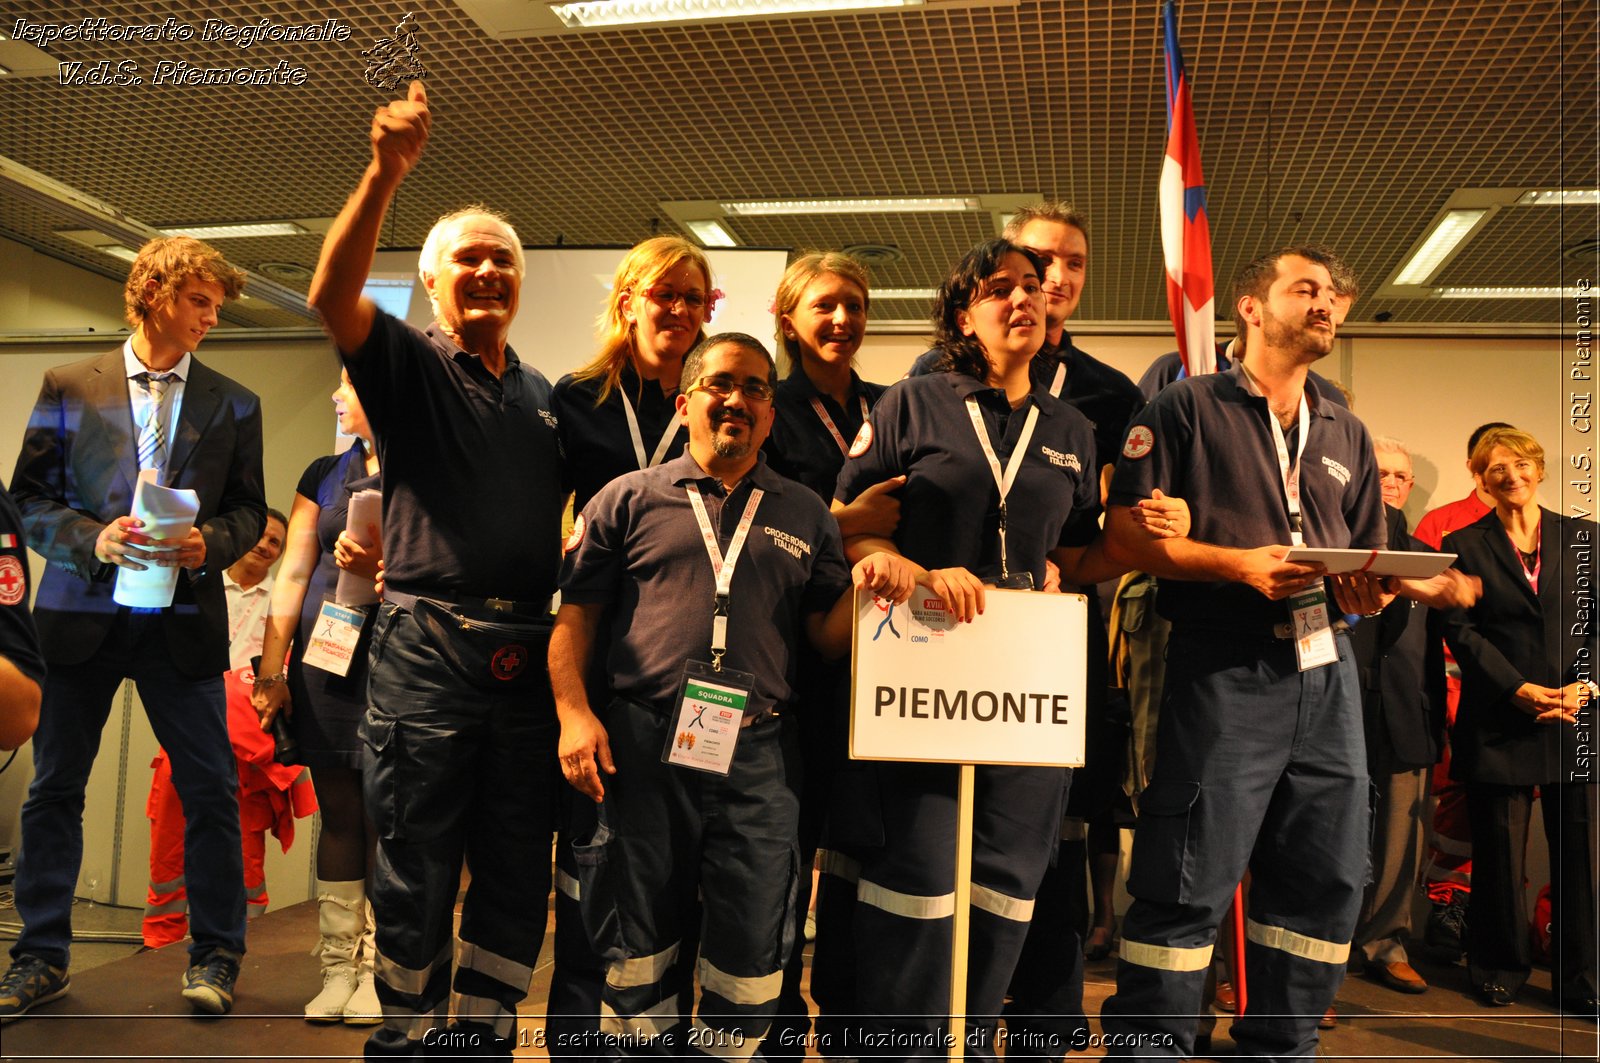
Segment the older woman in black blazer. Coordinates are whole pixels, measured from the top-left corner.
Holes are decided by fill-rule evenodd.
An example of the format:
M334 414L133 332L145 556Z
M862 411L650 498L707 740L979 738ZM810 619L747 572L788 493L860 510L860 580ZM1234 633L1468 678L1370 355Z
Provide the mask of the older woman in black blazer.
M1553 993L1567 1010L1594 1016L1596 1010L1594 737L1596 719L1593 554L1597 527L1539 507L1536 491L1544 476L1544 451L1536 440L1515 428L1487 432L1473 452L1470 464L1496 502L1496 508L1480 521L1445 538L1444 550L1460 555L1455 567L1482 580L1483 593L1475 606L1446 614L1446 638L1463 671L1461 700L1454 730L1452 776L1466 784L1474 855L1473 890L1469 915L1468 964L1476 991L1485 1005L1509 1005L1530 972L1531 948L1524 888L1525 852L1534 788L1539 788L1551 867Z

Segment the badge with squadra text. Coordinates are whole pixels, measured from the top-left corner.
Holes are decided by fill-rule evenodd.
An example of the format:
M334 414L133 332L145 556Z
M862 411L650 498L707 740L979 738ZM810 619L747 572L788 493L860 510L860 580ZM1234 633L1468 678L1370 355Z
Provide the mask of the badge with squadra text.
M1289 601L1298 668L1302 672L1338 661L1338 652L1328 607L1326 591L1319 586L1289 597Z
M717 670L710 664L692 660L687 663L662 760L669 764L720 775L728 775L754 683L754 675L727 669Z

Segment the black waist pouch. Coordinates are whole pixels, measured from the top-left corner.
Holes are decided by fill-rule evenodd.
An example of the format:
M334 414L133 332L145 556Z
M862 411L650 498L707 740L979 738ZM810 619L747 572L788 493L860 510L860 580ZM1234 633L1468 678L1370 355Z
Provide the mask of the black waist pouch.
M428 639L448 664L466 680L485 690L501 692L529 690L537 683L548 687L546 660L553 622L550 618L488 613L427 598L417 597L411 613Z

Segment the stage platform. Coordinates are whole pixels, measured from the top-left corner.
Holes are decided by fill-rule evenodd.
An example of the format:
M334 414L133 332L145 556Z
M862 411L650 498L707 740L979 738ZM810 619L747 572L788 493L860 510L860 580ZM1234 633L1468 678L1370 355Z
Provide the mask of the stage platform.
M308 901L253 920L234 1013L224 1018L194 1016L177 994L187 958L184 944L138 953L136 945L88 944L73 946L78 960L69 994L2 1028L0 1054L5 1060L358 1060L369 1028L305 1023L300 1009L317 986L317 962L308 952L317 936L315 905ZM1323 1059L1443 1059L1492 1060L1593 1059L1598 1055L1595 1023L1556 1015L1548 1000L1549 973L1539 969L1515 1006L1501 1009L1482 1008L1469 994L1466 969L1416 960L1415 965L1432 986L1423 996L1402 995L1352 973L1338 996L1339 1027L1324 1034L1319 1054ZM549 934L522 1022L526 1045L516 1051L517 1058L546 1058L549 1052L532 1043L541 1024L550 975ZM137 934L138 911L79 905L74 916L79 930L127 929ZM1086 1006L1091 1017L1114 988L1115 956L1087 965ZM1232 1058L1227 1016L1218 1019L1211 1058ZM1092 1048L1073 1057L1098 1056L1104 1051ZM15 911L5 911L0 920L15 921Z

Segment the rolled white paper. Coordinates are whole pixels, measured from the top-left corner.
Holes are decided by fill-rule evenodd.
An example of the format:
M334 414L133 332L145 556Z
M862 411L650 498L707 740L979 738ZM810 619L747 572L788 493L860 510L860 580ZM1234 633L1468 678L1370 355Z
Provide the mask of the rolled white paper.
M368 489L353 493L348 508L346 533L365 549L375 545L368 532L369 525L378 526L381 534L381 491L374 489ZM340 569L335 590L335 600L338 604L358 606L372 604L379 600L374 588L374 581Z
M181 539L188 536L199 508L199 498L194 490L161 487L156 481L156 470L149 469L139 472L130 513L144 523L139 532L156 539ZM145 560L146 569L139 571L124 567L119 567L112 598L119 605L140 608L166 608L172 604L180 570L177 566L160 566Z

